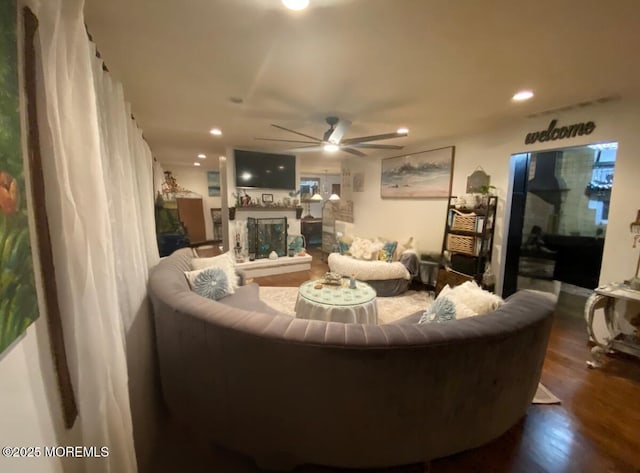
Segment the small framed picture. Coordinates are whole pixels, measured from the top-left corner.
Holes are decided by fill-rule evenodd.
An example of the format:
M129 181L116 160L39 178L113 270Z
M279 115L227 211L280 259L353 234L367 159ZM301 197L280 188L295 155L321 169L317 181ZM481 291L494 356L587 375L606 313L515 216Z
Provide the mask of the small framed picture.
M265 203L273 203L274 199L273 194L262 194L262 202Z

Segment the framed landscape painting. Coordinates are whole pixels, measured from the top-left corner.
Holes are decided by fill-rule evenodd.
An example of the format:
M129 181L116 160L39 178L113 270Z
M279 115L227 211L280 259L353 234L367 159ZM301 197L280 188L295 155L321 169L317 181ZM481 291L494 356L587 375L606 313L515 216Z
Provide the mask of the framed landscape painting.
M454 146L442 148L383 159L381 167L381 198L445 198L450 195L454 153Z
M207 171L208 185L208 196L221 196L220 179L220 173L215 171Z
M26 329L38 316L38 309L31 252L22 158L20 128L16 20L16 1L1 1L0 6L0 353L4 352Z

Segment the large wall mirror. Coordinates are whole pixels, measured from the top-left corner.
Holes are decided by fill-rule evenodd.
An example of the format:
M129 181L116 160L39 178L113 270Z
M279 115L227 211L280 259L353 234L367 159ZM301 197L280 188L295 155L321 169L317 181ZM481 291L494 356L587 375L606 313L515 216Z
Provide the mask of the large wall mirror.
M558 294L562 288L581 288L590 290L597 287L608 220L609 205L614 176L617 142L591 145L515 155L511 157L515 169L503 292L504 297L520 289L532 288L552 291Z

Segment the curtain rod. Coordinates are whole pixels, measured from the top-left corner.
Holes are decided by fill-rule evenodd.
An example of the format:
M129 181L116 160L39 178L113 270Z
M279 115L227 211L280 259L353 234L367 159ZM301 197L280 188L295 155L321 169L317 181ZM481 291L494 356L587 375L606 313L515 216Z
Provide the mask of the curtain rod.
M90 42L94 44L96 53L96 57L102 61L102 70L105 72L110 72L95 42L90 32L89 31L87 24L85 22L85 30L88 38ZM135 123L136 121L136 127L137 125L137 121L132 112L130 116ZM145 142L146 140L143 134L142 138Z

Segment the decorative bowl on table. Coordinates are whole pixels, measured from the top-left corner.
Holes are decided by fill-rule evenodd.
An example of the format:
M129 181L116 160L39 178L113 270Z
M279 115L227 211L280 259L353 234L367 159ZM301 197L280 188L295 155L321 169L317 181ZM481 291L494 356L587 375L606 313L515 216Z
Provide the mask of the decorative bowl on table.
M323 277L323 284L339 286L343 285L342 284L342 276L340 273L332 272L327 272Z

